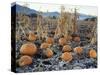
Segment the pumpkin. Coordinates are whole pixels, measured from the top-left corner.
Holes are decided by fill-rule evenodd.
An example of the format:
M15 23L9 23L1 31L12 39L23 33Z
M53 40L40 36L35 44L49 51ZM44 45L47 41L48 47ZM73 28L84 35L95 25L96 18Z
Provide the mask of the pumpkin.
M89 57L92 58L96 58L97 56L97 54L95 50L91 49L89 52Z
M19 60L19 66L24 66L32 64L32 58L29 56L26 55L22 56Z
M81 47L75 47L74 50L77 54L81 54L83 52L83 48Z
M34 33L30 32L29 35L28 40L33 41L34 41L38 38L37 37Z
M53 44L54 43L54 39L50 37L48 37L46 41L48 44Z
M62 52L61 59L68 62L72 61L73 58L71 53L69 52L64 52L63 54Z
M50 45L47 43L42 43L40 47L41 49L45 49L49 47Z
M77 36L75 37L74 38L75 43L76 42L80 42L80 38L81 37Z
M26 55L33 55L37 52L37 48L35 44L31 43L25 43L27 44L23 44L20 49L20 53Z
M64 35L64 38L68 41L72 40L72 36L68 35Z
M67 45L63 46L62 52L63 51L64 52L71 51L72 50L71 46Z
M51 57L53 56L53 51L51 49L47 48L47 50L45 52L46 57L50 58Z
M65 38L60 38L59 41L59 45L63 46L64 45L65 45L67 41L66 40Z

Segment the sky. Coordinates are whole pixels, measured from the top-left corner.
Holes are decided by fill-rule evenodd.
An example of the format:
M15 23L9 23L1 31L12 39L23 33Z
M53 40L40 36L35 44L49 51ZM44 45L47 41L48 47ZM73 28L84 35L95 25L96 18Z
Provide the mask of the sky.
M95 6L81 6L79 5L75 6L77 5L73 5L63 4L64 5L57 4L53 4L39 3L29 3L21 2L17 2L17 4L23 5L28 7L32 9L34 9L38 11L47 12L47 11L50 12L56 12L54 11L60 12L61 10L61 6L64 6L65 7L65 11L72 12L74 12L74 8L78 9L77 10L77 12L89 15L97 16L98 14L98 8Z

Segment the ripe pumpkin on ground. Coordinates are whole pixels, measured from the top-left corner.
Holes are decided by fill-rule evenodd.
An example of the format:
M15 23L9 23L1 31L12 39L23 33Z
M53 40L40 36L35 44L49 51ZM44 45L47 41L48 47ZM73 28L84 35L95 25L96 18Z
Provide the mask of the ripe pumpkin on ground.
M47 50L45 52L46 57L51 58L53 55L53 51L49 48L47 48Z
M54 42L54 39L50 37L48 37L46 41L46 43L51 44L55 43Z
M24 66L32 64L32 58L29 56L26 55L22 56L19 60L19 66Z
M71 52L64 52L66 53L62 53L61 58L63 60L68 62L72 61L73 58Z
M74 38L75 43L76 42L80 42L80 38L81 37L77 36L75 37Z
M63 46L63 44L64 46L67 42L65 38L60 38L59 41L59 45Z
M81 47L75 47L74 50L77 54L81 54L83 52L83 48Z
M68 35L64 35L64 38L68 41L72 40L72 36Z
M25 43L27 44L23 44L20 49L20 53L26 55L32 55L36 54L37 50L37 48L35 44L31 43Z
M49 47L51 45L47 43L42 43L40 47L41 49L45 49Z
M71 46L67 45L63 46L62 52L63 51L64 52L68 52L72 50Z
M34 41L38 38L37 37L34 33L30 32L29 35L28 40L33 41Z
M92 58L96 58L97 56L97 54L95 50L91 49L89 52L89 57Z

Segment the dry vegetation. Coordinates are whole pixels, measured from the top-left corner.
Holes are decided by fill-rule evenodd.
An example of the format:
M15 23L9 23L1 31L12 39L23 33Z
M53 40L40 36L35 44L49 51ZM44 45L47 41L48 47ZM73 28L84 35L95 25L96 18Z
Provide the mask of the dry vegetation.
M90 49L90 50L87 48L86 47L87 53L83 51L85 51L84 47L90 46L92 45L96 46L97 38L96 29L96 25L93 25L92 28L91 32L93 37L89 36L90 39L89 40L90 42L83 46L81 41L82 39L80 33L80 31L78 30L81 24L79 26L77 20L78 17L76 9L74 14L72 14L66 11L65 10L64 6L61 7L61 12L59 17L55 19L56 21L55 29L51 29L50 30L49 25L50 27L49 22L53 22L53 20L49 19L49 17L46 18L47 22L44 26L43 24L45 20L46 19L42 16L40 15L43 13L39 12L36 18L36 24L34 25L32 25L32 19L26 15L22 14L17 14L16 34L16 46L18 46L18 53L19 53L16 59L17 60L19 60L19 66L34 65L36 60L40 59L40 61L36 63L38 64L42 64L40 63L44 60L54 59L55 62L57 58L58 63L59 62L64 61L69 63L69 64L75 61L76 60L82 60L80 59L81 58L76 59L77 55L80 55L78 56L83 58L82 59L84 60L88 58L91 59L89 58L97 59L97 52L94 47L94 49ZM42 70L40 66L37 66L40 68L37 70L33 70L36 71L44 71L42 66ZM86 56L85 58L82 57ZM86 40L85 42L87 42ZM51 66L53 66L52 64ZM57 49L58 48L60 49Z

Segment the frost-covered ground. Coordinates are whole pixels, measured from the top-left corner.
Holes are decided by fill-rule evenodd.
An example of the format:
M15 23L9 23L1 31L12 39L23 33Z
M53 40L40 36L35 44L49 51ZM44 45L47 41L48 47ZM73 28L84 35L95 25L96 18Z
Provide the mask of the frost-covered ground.
M87 38L83 38L81 35L81 39L82 41L79 43L73 41L69 42L69 45L73 48L78 47L81 42L83 49L83 53L81 55L77 55L72 49L72 53L73 59L71 62L67 62L60 60L59 56L62 54L62 47L57 44L52 45L51 48L53 50L54 54L52 58L45 58L45 55L44 57L42 52L41 51L43 50L38 49L38 53L34 56L32 57L33 63L30 65L22 67L17 66L16 68L16 72L20 73L25 72L32 72L47 71L51 71L66 70L81 69L97 68L97 59L91 58L89 58L88 53L89 49L93 48L94 49L95 49L97 53L97 44L91 45L87 40ZM16 60L20 57L20 53L19 52L21 45L25 43L26 42L28 41L23 39L16 42ZM40 40L35 40L37 41L33 42L34 43L38 46L42 43L41 42ZM84 39L86 40L83 41L83 39Z
M80 69L84 69L93 68L97 68L97 59L89 58L86 54L86 53L91 47L91 46L86 46L82 47L84 48L84 50L83 54L79 56L80 55L78 55L73 52L72 51L73 59L70 63L60 60L59 57L62 53L61 48L58 47L60 46L54 46L56 45L52 46L52 50L54 51L54 54L52 58L47 58L43 57L41 50L39 50L37 55L33 56L32 60L33 58L33 63L30 65L22 67L18 67L16 68L16 72L31 72L46 71L52 71L56 70L55 71L61 70L65 70ZM95 47L97 46L92 46L92 48L94 47L95 50L97 48Z

